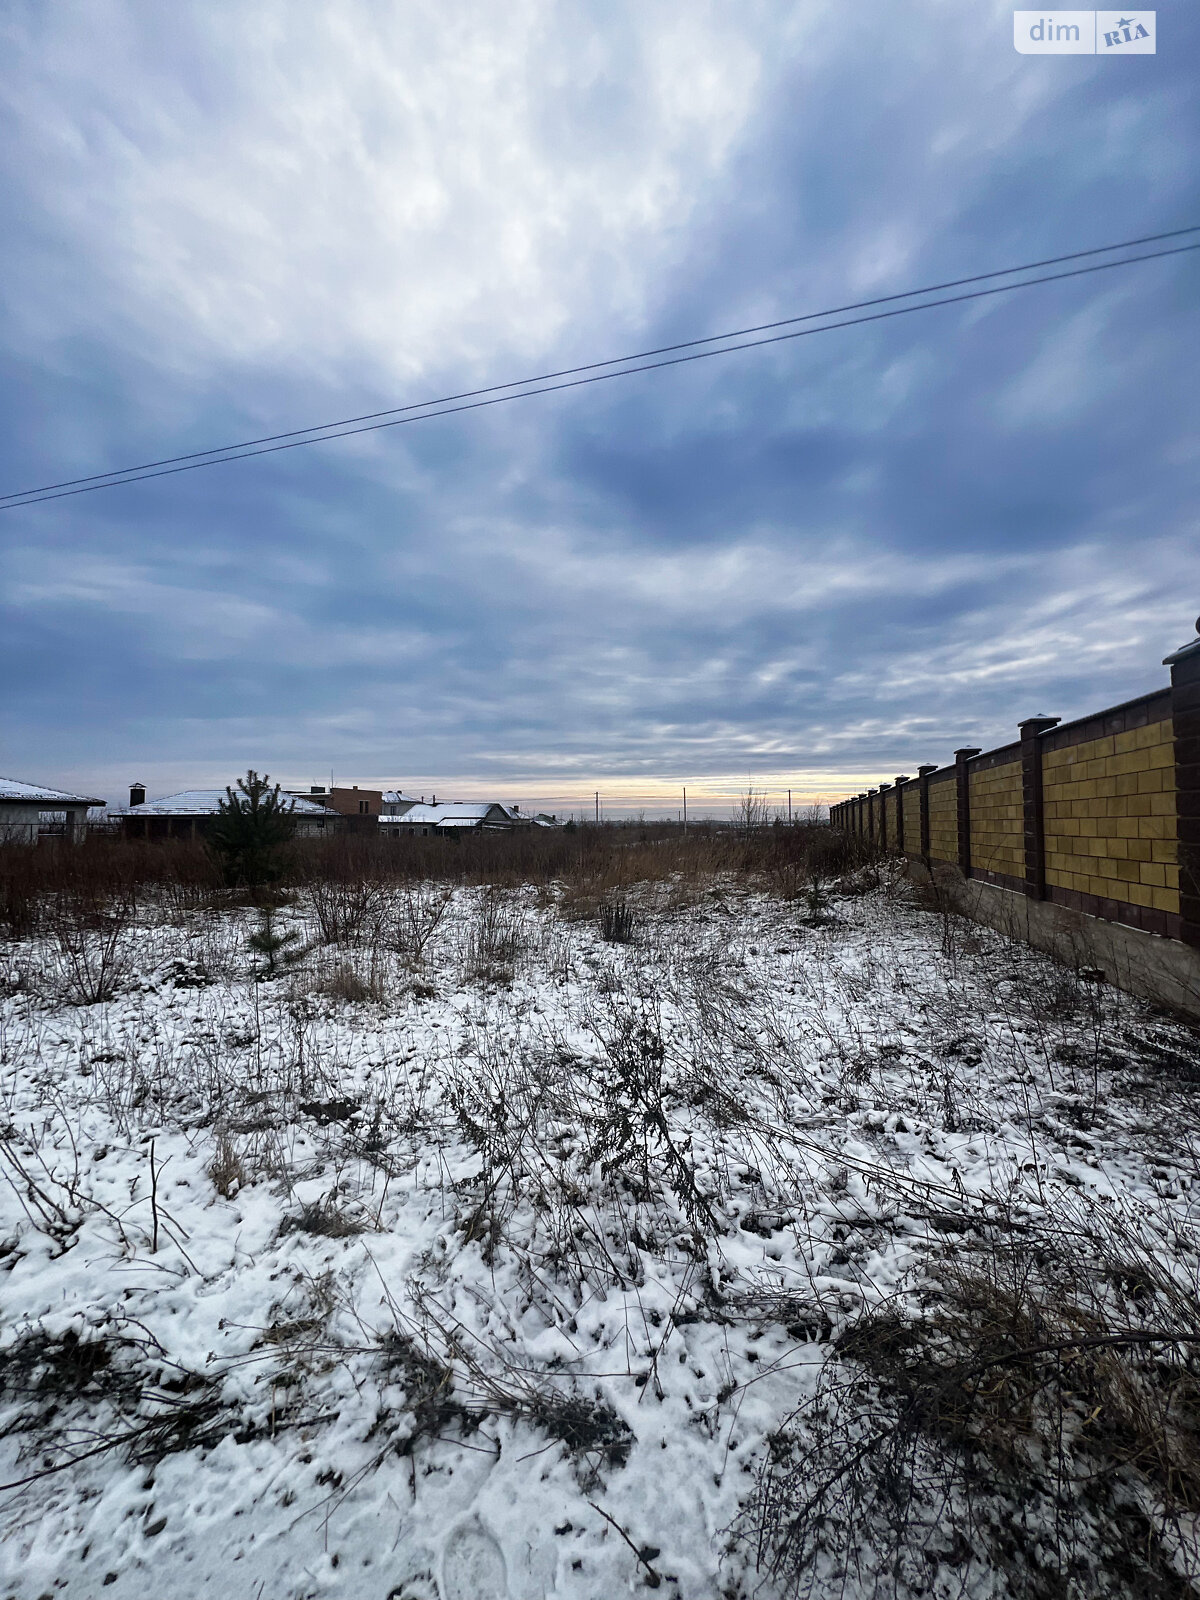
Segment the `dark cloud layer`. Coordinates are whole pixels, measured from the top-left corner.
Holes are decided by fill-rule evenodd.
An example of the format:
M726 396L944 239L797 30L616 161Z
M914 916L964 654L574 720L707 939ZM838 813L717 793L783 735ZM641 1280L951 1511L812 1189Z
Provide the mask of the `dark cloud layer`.
M118 791L131 774L159 788L223 778L252 762L300 782L323 774L482 786L567 800L597 787L653 802L658 785L761 779L826 796L970 743L1000 742L1033 710L1073 715L1153 688L1200 605L1195 368L1198 257L1181 257L348 441L3 514L0 771ZM390 25L354 2L323 8L324 33L307 40L292 7L184 8L173 31L130 5L17 10L7 19L0 269L4 273L2 483L11 488L966 274L1200 220L1196 157L1200 20L1183 4L1159 10L1159 54L1121 61L1017 56L1007 9L871 2L860 7L626 8L413 8Z

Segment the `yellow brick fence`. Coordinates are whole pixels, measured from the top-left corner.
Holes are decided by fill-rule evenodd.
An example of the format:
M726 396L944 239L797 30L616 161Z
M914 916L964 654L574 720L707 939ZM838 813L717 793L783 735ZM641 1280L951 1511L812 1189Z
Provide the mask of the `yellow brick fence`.
M931 871L940 864L959 868L962 874L1026 896L1193 945L1200 945L1200 642L1200 637L1165 660L1171 667L1171 686L1068 723L1036 717L1021 724L1019 740L993 751L959 750L952 766L928 766L831 807L831 824L873 842L877 847L924 860Z

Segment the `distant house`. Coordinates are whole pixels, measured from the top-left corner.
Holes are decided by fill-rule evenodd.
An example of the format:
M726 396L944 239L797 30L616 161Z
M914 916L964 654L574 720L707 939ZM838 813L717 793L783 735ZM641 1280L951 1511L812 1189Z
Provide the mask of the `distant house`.
M361 789L356 784L352 788L338 787L327 788L315 785L305 789L293 789L284 791L295 798L315 802L335 811L344 816L373 816L379 814L383 797L381 791Z
M381 814L383 797L381 790L361 789L356 785L350 788L340 787L330 788L324 803L344 817L377 817Z
M224 788L184 791L150 801L146 800L144 786L136 785L131 788L130 806L113 809L110 814L119 817L122 831L126 837L148 839L201 838L207 833L227 797ZM298 837L311 837L338 830L342 825L342 817L318 799L288 795Z
M379 819L380 834L395 836L430 835L436 834L445 836L478 831L509 831L529 825L531 819L520 815L516 807L509 807L497 802L482 802L439 804L410 802L402 814L382 815Z
M312 787L307 790L294 789L287 792L298 800L325 805L340 813L344 826L355 832L370 832L373 836L392 837L438 834L449 836L466 831L509 831L520 828L560 826L555 818L544 813L533 816L521 812L519 806L495 802L470 802L438 803L435 794L429 802L398 789L382 791L357 787L337 788Z
M361 788L356 785L349 787L334 787L312 786L307 790L287 790L295 798L322 804L345 818L351 832L367 831L374 834L376 820L386 811L389 796L378 790Z
M415 805L423 803L414 796L407 795L402 790L384 791L382 798L382 818L402 816Z
M10 779L0 779L0 842L36 844L40 836L61 835L77 840L86 834L88 808L104 808L105 801Z

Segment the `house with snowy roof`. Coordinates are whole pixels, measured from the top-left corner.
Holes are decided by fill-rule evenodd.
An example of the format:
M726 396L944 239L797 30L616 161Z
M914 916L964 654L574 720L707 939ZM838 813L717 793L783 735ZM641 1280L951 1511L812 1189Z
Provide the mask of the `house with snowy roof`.
M39 837L57 834L79 840L86 833L88 808L103 808L106 801L12 779L0 778L0 842L37 844Z
M420 800L399 790L383 791L382 800L382 817L398 817L403 815L415 805L423 802L423 796Z
M129 806L111 808L109 815L117 818L125 837L157 840L177 838L193 839L205 836L227 798L225 789L204 789L183 791L154 800L147 800L145 786L131 786ZM316 799L288 795L288 799L297 837L313 837L337 830L343 821L339 813Z
M418 835L456 836L464 833L486 831L509 831L530 825L531 819L519 813L519 808L495 802L466 802L435 804L410 802L402 814L386 814L379 817L380 834L399 837Z
M299 800L319 804L343 817L345 831L375 833L375 821L386 807L387 796L380 790L361 788L357 785L349 787L328 787L314 785L306 789L289 789L284 792Z
M383 791L359 788L357 784L348 789L315 785L307 789L291 789L286 792L300 799L314 800L326 805L347 817L384 818L402 815L412 806L423 802L424 798L406 794L400 790Z

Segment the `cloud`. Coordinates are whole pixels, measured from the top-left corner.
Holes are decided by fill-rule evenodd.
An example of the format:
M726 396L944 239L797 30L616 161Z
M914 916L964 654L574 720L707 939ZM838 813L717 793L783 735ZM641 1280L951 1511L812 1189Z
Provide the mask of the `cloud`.
M382 8L356 0L301 8L276 0L249 7L173 7L170 20L104 0L9 19L6 112L19 137L12 179L41 244L24 278L26 336L56 341L154 337L165 373L195 382L221 362L245 373L271 365L312 380L403 382L440 370L469 374L481 364L560 346L579 305L604 281L606 318L635 321L643 305L648 259L662 253L726 158L752 104L759 52L716 7L661 6L651 27L615 26L533 0L492 8L439 2ZM53 252L62 262L41 291L31 277ZM63 288L86 279L89 293L67 298Z
M120 785L131 765L158 787L229 776L248 763L282 772L512 785L528 800L610 781L643 798L687 776L713 793L753 772L814 787L913 768L965 742L1000 742L1032 708L1073 715L1155 687L1197 607L1194 265L1181 258L469 414L3 515L0 672L14 686L0 729L17 775ZM0 254L10 307L3 322L0 462L14 487L864 298L1172 225L1196 214L1197 113L1188 66L1198 24L1172 13L1173 52L1123 62L1017 57L1002 6L627 6L282 4L152 9L107 1L7 12Z

